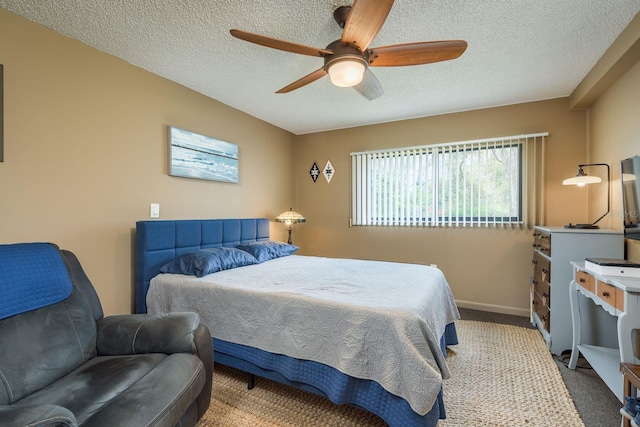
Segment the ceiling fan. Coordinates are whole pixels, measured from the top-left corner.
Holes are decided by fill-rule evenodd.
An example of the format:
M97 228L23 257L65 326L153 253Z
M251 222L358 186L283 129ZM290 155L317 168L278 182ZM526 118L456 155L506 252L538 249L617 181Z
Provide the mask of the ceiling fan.
M342 87L352 87L368 99L373 100L383 94L382 86L368 67L404 66L425 64L458 58L467 49L467 42L460 40L421 42L375 47L368 47L382 27L394 2L393 0L355 0L352 6L341 6L334 11L334 18L343 31L341 39L332 42L326 48L320 49L235 29L229 30L232 36L249 42L276 49L299 54L325 58L323 67L280 89L275 93L287 93L313 82L328 74L333 84Z

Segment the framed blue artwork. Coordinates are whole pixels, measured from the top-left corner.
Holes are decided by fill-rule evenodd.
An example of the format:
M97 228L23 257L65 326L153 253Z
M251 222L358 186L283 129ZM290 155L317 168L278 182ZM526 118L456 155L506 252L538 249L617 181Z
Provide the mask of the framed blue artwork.
M0 162L4 162L4 135L3 102L3 66L4 65L0 64Z
M169 175L173 176L234 183L238 183L238 145L171 126L168 129L169 153Z

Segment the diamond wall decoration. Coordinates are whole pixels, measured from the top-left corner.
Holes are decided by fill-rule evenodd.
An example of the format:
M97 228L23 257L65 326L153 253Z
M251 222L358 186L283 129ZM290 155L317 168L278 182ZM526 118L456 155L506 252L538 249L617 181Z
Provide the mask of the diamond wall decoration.
M324 176L327 181L327 183L330 183L332 178L335 173L335 170L333 166L330 161L331 160L328 160L323 170L323 172Z
M314 162L309 172L310 175L314 183L316 182L320 174L320 171L318 167L316 162Z

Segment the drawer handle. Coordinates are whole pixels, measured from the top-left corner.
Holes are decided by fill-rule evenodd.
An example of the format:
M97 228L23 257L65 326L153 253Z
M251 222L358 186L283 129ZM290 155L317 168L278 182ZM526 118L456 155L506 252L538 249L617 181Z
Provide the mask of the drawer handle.
M541 316L541 320L544 322L548 321L547 320L547 316L546 315L542 315L544 316Z
M537 285L538 283L536 279L535 278L531 278L531 282L533 285Z
M542 272L546 274L547 272L548 274L549 269L546 267L545 266L542 270Z
M581 277L579 280L580 283L585 283L586 282L584 278Z
M536 305L537 301L535 299L533 300L532 301L532 305Z
M610 296L610 293L607 291L603 291L602 294L602 296L606 298Z
M542 296L546 298L546 297L550 296L549 295L548 291L544 291L542 295Z

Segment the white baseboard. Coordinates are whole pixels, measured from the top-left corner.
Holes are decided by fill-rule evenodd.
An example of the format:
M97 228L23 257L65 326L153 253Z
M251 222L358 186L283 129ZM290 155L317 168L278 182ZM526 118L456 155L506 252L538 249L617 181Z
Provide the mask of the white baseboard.
M530 315L529 309L520 308L504 306L496 305L492 304L480 303L468 301L456 300L456 303L459 307L497 313L513 315L525 317L529 317Z

